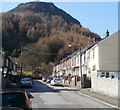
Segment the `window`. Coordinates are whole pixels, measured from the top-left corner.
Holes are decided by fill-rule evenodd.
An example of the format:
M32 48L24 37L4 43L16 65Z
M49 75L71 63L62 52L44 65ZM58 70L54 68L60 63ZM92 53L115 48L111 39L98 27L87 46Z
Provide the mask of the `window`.
M74 60L72 58L72 66L74 66Z
M84 53L84 64L86 61L86 53Z
M112 74L111 78L114 78L114 75Z
M101 76L101 73L99 71L97 74L97 77Z
M89 73L91 73L91 69L89 67L88 72Z
M106 78L110 77L109 76L109 73L106 73Z
M79 64L79 56L77 56L77 64Z
M92 69L92 71L95 71L96 70L96 66L94 65Z
M88 52L88 57L87 58L89 62L90 60L90 52Z
M105 75L105 73L103 71L101 74L101 77L104 77Z

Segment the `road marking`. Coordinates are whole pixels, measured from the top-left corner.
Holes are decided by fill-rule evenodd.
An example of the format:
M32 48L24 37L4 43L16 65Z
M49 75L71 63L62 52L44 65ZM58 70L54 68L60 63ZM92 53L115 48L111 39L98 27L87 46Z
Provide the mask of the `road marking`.
M114 108L118 108L118 106L113 105L106 102L100 100L92 97L83 93L82 93L78 91L76 92L78 93L92 99L101 103L106 104L106 105Z

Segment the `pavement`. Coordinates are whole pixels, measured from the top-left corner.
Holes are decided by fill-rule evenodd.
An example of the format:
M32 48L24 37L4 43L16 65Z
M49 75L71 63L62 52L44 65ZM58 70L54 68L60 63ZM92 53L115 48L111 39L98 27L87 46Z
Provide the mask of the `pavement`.
M120 107L119 104L120 103L119 100L115 99L111 97L100 94L95 92L91 91L91 89L83 89L79 91L79 93L84 95L88 97L93 99L94 100L98 101L105 104L114 108L119 108Z
M120 110L120 100L118 100L114 98L104 95L101 94L93 91L91 88L87 88L81 89L78 87L70 87L66 86L64 87L76 89L80 89L80 90L76 92L78 93L85 96L97 101L105 104L113 108L116 108Z

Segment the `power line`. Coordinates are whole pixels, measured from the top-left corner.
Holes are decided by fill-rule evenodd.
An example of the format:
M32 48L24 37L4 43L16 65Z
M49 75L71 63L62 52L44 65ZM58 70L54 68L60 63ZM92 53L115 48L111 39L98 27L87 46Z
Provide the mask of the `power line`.
M45 55L63 55L68 53L68 54L72 52L60 53L45 53L34 51L25 47L22 47L25 49L33 53Z

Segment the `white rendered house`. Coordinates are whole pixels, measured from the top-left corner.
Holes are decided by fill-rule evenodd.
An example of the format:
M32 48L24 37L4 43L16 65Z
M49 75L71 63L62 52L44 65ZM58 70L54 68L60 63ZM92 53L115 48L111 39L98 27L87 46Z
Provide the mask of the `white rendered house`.
M92 85L91 85L93 90L108 95L115 97L118 97L118 84L120 76L120 60L119 55L118 57L120 51L118 49L118 42L120 42L120 40L118 32L117 32L112 35L105 38L99 42L97 43L92 47L88 50L86 51L87 55L88 76L92 78L91 79Z

